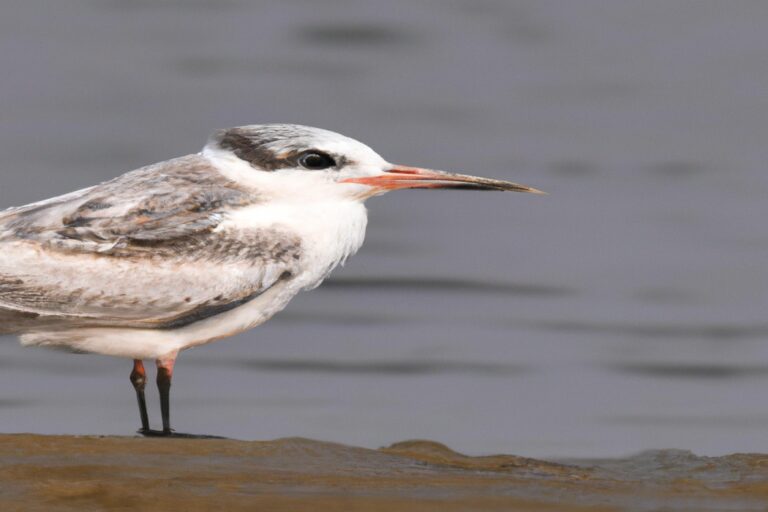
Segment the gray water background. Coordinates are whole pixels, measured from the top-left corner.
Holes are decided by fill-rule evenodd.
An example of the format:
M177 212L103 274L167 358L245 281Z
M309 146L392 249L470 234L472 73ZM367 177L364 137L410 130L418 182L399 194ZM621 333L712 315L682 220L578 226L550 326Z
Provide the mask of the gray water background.
M656 0L609 1L585 0L308 1L183 0L9 0L0 5L0 206L9 207L85 187L145 164L197 151L214 128L262 122L292 122L326 127L365 141L390 161L510 179L549 191L546 197L471 192L406 191L371 200L368 236L362 251L320 288L296 298L287 310L257 330L180 355L172 391L172 420L179 430L251 439L302 436L374 447L408 438L430 438L469 453L505 452L533 456L609 456L668 446L709 454L768 450L768 296L766 202L768 187L768 3L760 1ZM20 348L11 337L0 342L0 431L130 435L139 424L126 360ZM152 421L160 420L155 389L149 395Z

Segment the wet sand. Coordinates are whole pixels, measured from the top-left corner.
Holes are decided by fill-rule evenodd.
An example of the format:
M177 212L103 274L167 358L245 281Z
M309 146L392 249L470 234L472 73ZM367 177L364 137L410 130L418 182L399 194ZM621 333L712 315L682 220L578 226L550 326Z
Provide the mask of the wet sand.
M624 459L552 462L507 455L468 457L431 441L409 441L374 450L298 438L269 441L206 440L20 435L0 435L0 511L61 510L229 510L312 511L335 510L396 511L531 510L583 511L620 510L763 510L768 497L768 455L748 454L720 457L698 457L688 452L671 450L648 452Z

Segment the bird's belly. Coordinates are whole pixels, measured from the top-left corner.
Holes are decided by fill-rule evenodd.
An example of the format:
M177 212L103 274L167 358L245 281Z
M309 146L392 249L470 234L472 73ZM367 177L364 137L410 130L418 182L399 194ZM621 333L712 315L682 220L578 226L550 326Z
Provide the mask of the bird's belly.
M280 281L254 299L236 308L174 331L174 336L177 338L180 350L211 342L243 332L261 324L286 307L290 300L302 289L292 280Z
M62 349L67 351L91 353L136 359L155 359L175 354L181 350L205 344L243 332L264 322L283 309L300 289L293 281L279 282L251 301L236 308L183 327L174 329L144 329L113 327L100 327L65 330L37 331L25 333L21 337L22 344Z

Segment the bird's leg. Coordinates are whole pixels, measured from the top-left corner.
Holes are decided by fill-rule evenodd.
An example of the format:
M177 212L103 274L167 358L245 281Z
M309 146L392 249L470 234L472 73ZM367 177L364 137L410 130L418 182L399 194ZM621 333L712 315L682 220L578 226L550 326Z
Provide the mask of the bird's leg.
M221 437L208 435L195 435L175 432L170 426L169 413L169 395L176 354L172 356L163 358L156 360L157 372L157 384L160 395L163 429L161 431L145 428L139 433L149 437L165 437L195 439L225 439ZM141 398L143 399L143 387Z
M146 383L146 372L142 360L135 359L133 369L130 375L130 380L133 385L136 392L138 404L140 412L142 426L140 432L145 432L149 430L149 423L144 392Z
M175 357L169 357L171 358L159 359L156 360L157 372L157 385L160 393L161 409L163 428L163 434L168 435L174 431L170 428L169 411L169 395L174 365L175 361Z

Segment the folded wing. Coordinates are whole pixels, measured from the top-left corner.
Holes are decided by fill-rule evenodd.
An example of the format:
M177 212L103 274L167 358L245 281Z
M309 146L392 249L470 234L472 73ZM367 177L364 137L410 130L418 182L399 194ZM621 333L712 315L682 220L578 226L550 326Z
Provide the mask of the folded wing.
M260 199L219 174L203 156L191 155L134 171L102 185L57 198L0 213L0 332L14 332L45 323L65 323L173 329L239 306L292 274L300 256L300 241L296 235L277 228L240 232L225 231L219 227L227 212L257 203Z

